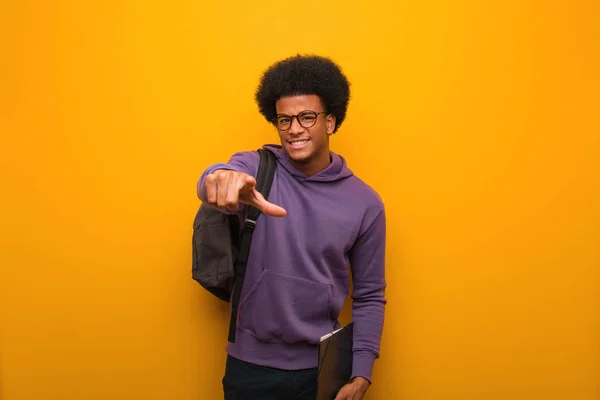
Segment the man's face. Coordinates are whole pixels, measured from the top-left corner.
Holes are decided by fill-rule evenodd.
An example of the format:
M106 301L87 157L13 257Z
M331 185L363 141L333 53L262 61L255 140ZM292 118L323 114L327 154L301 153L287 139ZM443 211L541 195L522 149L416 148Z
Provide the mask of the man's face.
M284 97L276 101L276 110L280 127L284 126L286 130L278 129L281 143L291 160L299 164L322 163L329 164L329 135L333 133L335 126L335 116L326 114L323 104L317 95L300 95L296 96Z

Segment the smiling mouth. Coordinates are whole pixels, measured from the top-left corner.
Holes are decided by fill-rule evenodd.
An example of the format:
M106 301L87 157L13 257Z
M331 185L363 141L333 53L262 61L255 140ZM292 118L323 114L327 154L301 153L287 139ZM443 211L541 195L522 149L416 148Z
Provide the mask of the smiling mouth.
M293 147L301 147L308 143L311 140L309 139L305 139L301 140L289 140L288 143Z

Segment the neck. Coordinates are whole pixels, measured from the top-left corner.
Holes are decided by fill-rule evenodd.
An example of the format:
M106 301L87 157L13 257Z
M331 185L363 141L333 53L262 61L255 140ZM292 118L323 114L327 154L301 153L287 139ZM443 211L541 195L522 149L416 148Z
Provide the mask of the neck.
M316 174L322 171L328 167L331 162L331 158L328 150L321 155L318 155L315 159L309 160L305 162L298 162L291 159L290 158L290 162L294 167L307 176L311 176Z

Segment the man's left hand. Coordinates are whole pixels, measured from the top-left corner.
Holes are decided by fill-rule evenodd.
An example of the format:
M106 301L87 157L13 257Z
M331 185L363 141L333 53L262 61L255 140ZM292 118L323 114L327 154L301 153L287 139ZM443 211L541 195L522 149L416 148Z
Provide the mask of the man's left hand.
M342 387L335 398L335 400L362 400L370 384L369 381L361 377L357 377L351 382Z

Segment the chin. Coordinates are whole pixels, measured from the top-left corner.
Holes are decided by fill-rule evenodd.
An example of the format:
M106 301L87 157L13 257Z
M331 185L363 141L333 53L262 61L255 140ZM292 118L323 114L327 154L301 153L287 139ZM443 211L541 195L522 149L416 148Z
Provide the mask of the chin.
M310 157L290 157L292 161L293 161L298 164L306 164L310 163L311 159Z
M288 152L288 155L291 160L295 162L301 163L308 162L311 158L311 154L299 154L296 152L291 151L293 152Z
M312 158L313 154L313 152L308 149L296 150L291 148L285 145L285 149L290 159L291 159L297 162L307 161Z

